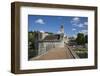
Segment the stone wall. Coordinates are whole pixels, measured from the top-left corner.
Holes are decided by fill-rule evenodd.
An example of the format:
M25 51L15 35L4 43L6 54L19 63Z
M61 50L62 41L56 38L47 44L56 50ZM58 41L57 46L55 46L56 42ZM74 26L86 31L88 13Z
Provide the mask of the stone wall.
M38 55L44 54L45 53L51 49L57 47L64 47L64 42L62 41L58 41L60 42L40 42L38 48Z

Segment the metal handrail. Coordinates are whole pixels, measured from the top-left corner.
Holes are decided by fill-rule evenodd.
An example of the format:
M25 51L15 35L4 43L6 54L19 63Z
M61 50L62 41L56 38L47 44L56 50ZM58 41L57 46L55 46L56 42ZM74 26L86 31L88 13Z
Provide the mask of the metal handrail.
M77 59L75 58L79 58L79 56L69 47L71 46L66 45L73 57L73 58Z

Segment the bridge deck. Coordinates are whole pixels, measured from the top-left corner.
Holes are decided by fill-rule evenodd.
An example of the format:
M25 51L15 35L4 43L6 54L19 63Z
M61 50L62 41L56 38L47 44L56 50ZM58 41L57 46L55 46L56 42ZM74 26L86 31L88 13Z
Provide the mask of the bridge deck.
M50 49L49 51L44 54L30 59L31 60L48 60L61 59L74 59L75 58L72 54L74 53L71 53L70 49L66 46L64 47L59 47Z

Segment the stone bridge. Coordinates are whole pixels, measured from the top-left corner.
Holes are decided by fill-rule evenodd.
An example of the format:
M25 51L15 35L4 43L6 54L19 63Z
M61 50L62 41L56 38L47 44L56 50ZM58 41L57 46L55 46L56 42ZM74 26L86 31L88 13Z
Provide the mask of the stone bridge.
M74 59L79 58L76 54L71 48L71 47L65 44L65 46L63 47L58 47L50 49L49 51L43 54L36 57L29 59L32 60L49 60L62 59Z

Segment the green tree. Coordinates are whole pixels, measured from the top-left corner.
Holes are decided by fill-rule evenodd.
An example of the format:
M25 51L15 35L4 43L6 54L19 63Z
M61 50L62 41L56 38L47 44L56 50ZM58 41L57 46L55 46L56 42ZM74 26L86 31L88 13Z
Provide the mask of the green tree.
M84 45L85 43L85 37L83 33L78 33L77 36L76 41L78 45Z
M88 43L88 35L85 35L85 43Z
M35 47L34 43L35 41L35 33L33 32L29 32L28 35L28 44L31 49L34 49Z
M35 31L33 32L28 32L28 59L32 58L33 57L37 56L38 52L36 49L35 45L35 41L36 37L35 39L36 32Z

